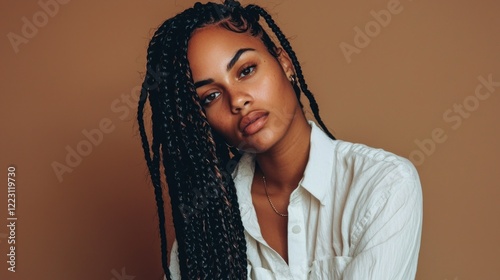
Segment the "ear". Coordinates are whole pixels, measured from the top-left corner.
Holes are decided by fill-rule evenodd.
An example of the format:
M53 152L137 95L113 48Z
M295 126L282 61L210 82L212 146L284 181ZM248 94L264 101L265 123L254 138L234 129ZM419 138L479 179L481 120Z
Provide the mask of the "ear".
M293 75L295 74L295 70L293 66L293 64L287 52L285 51L280 47L279 49L278 47L276 53L278 54L277 59L281 66L285 74L288 78Z

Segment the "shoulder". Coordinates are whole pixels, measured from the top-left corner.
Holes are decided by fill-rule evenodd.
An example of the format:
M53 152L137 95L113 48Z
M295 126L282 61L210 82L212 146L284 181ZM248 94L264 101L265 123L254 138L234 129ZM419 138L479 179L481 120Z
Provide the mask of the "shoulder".
M418 179L418 174L413 164L407 159L382 149L369 147L363 144L353 143L337 140L335 140L333 145L334 153L334 164L336 164L336 168L342 169L348 172L352 172L359 176L365 177L366 179L390 176L391 178L398 179Z
M331 177L334 180L339 177L343 179L344 183L348 183L355 179L365 182L374 182L380 180L386 181L391 179L396 180L418 180L418 174L414 166L409 160L382 149L373 148L363 144L331 139L321 130L314 124L312 124L311 147L308 166L310 170L315 169L323 169L323 172L332 172ZM315 175L321 175L314 171Z
M336 197L344 197L345 207L350 207L360 214L366 211L372 211L378 208L390 205L396 208L406 203L410 203L418 207L422 200L421 185L417 170L409 160L382 149L374 148L365 145L336 140L332 140L333 157L332 170L333 168L332 180Z

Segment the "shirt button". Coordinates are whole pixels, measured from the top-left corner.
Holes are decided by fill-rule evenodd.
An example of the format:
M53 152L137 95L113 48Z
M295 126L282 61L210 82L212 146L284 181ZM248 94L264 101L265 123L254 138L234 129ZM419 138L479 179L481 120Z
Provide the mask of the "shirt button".
M301 229L302 228L298 225L295 225L294 227L293 225L292 232L296 234L300 233Z

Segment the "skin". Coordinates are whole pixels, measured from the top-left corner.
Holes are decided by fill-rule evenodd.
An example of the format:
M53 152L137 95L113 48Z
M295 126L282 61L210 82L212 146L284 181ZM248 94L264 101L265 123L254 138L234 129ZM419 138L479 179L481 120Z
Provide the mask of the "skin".
M289 79L294 72L293 65L288 55L280 48L278 57L272 56L259 38L245 33L238 33L216 26L208 26L194 31L188 45L188 58L194 81L209 123L230 144L244 151L256 153L256 168L252 185L252 198L263 237L269 245L281 255L284 261L288 261L287 244L287 227L288 219L277 215L270 206L265 192L262 176L266 177L268 192L273 203L281 213L287 213L290 194L297 186L303 175L308 159L311 129L300 107ZM250 120L255 122L242 130L242 123L246 124Z

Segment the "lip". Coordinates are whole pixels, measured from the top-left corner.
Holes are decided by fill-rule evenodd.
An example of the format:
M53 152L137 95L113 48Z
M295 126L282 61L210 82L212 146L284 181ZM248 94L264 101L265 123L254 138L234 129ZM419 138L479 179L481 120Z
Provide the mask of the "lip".
M246 115L242 118L239 124L239 128L241 132L245 135L252 135L256 133L261 130L267 121L267 116L268 118L269 113L264 111L252 111Z

